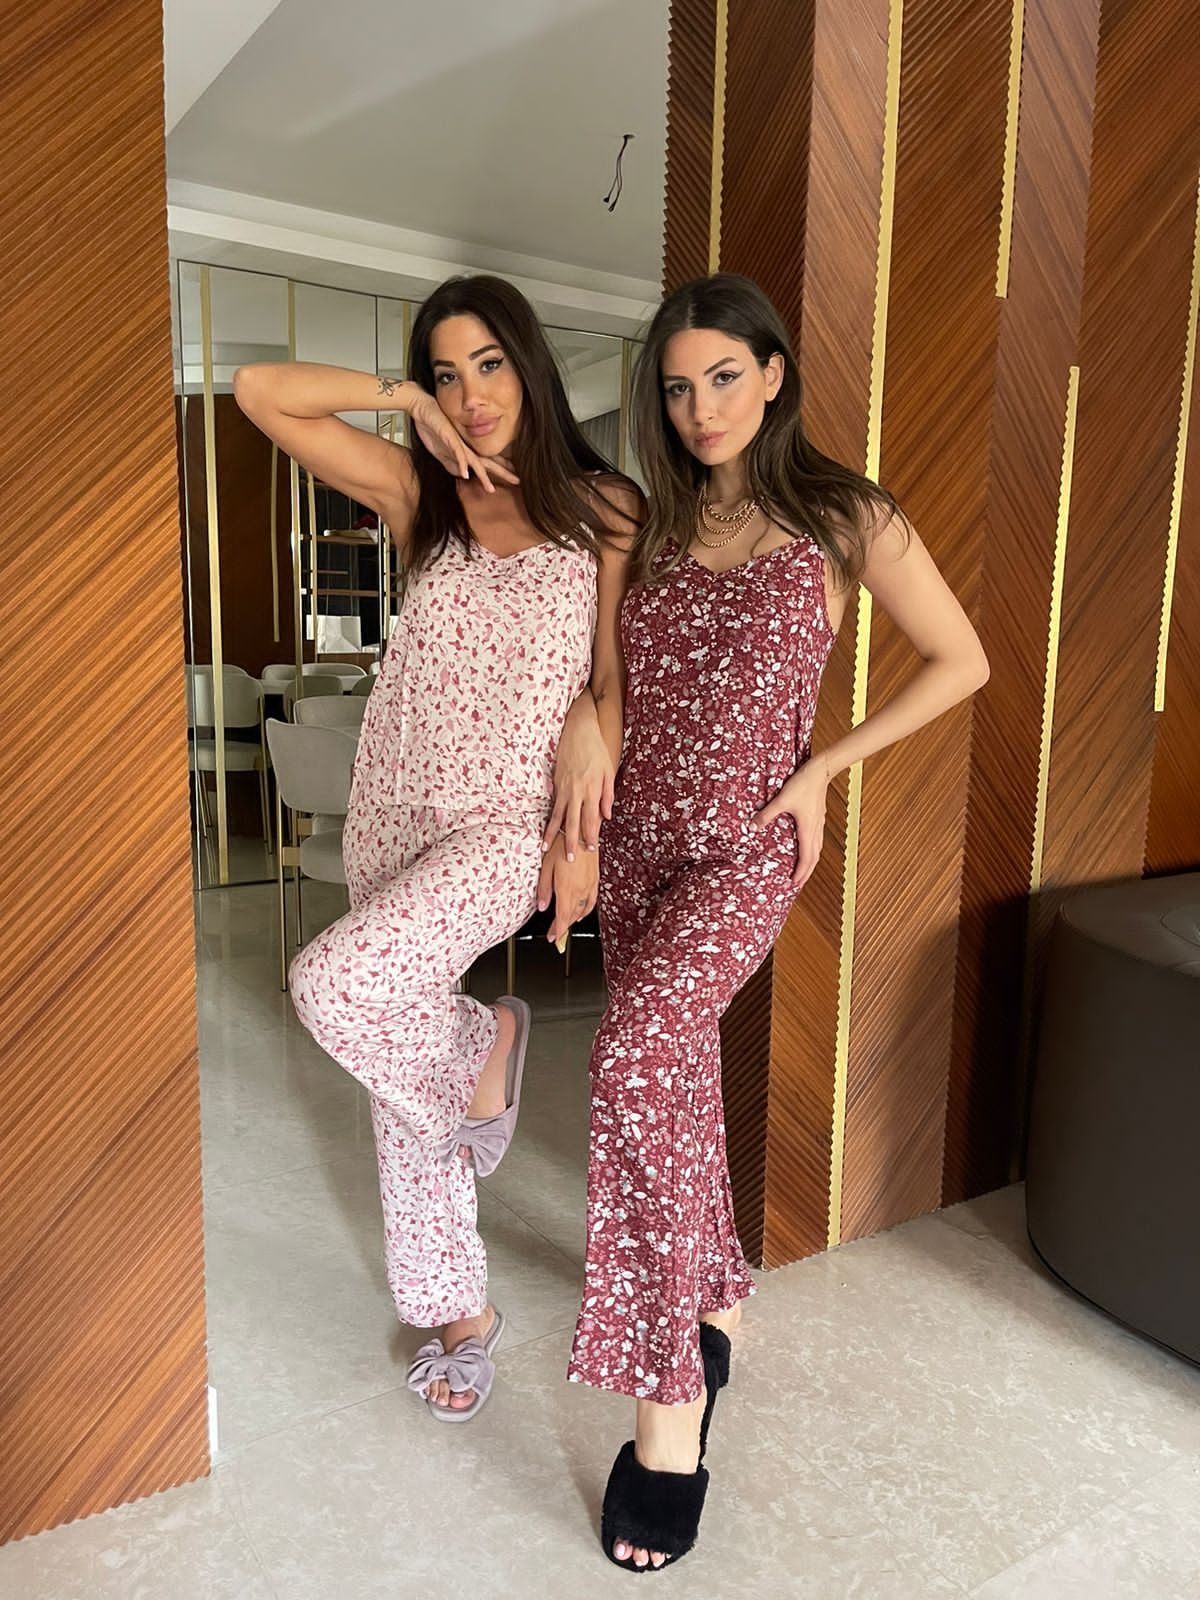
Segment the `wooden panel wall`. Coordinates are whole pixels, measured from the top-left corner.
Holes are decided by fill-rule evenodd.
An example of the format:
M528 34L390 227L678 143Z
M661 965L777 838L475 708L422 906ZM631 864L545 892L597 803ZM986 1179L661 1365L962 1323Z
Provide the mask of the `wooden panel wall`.
M165 206L160 0L39 0L6 8L0 138L9 257L1 345L18 382L4 384L5 507L25 509L4 539L0 632L8 659L25 665L3 677L4 782L3 879L3 1094L0 1105L0 1540L36 1531L203 1474L208 1468L198 1104L178 513Z
M671 94L694 124L715 77L706 42L728 68L718 122L695 145L724 150L719 195L703 159L669 165L666 239L698 241L706 219L719 218L720 266L754 275L782 308L796 340L809 430L818 443L856 466L878 464L983 633L993 679L973 703L865 765L860 808L834 794L823 860L765 969L730 1012L724 1039L730 1153L743 1243L769 1266L1004 1183L1018 1158L1023 1076L1036 1015L1037 929L1065 888L1097 879L1200 865L1197 609L1200 604L1200 453L1194 412L1182 503L1165 712L1156 719L1152 698L1187 337L1200 146L1200 31L1185 0L802 0L729 0L728 6L673 7ZM868 711L886 699L914 668L909 648L886 617L873 610L864 644ZM828 743L851 719L856 623L852 607L827 672L815 743ZM1059 517L1068 386L1078 370L1073 487ZM888 158L888 66L899 68L897 139ZM686 275L668 250L667 289ZM1056 569L1063 578L1061 613L1052 609ZM851 1003L839 1050L839 1000Z

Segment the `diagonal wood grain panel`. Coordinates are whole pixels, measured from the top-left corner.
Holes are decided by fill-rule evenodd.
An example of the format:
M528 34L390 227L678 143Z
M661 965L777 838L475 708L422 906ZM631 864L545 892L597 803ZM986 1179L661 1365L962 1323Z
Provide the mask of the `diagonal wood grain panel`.
M42 0L8 6L1 50L6 88L0 119L6 223L21 244L8 273L2 344L22 383L3 387L4 504L45 510L3 543L0 632L6 648L44 670L5 673L0 693L5 752L3 947L4 1093L0 1103L0 1540L35 1531L201 1475L208 1467L198 1109L177 484L165 226L161 12L158 0Z
M1200 361L1193 371L1189 440L1186 452L1177 560L1174 585L1164 709L1158 719L1146 851L1146 871L1154 875L1200 868Z
M668 45L668 86L663 283L665 294L708 270L712 180L714 77L717 0L671 0Z
M814 0L739 0L730 7L723 162L723 194L720 269L750 274L773 301L796 343L801 325L813 64L813 41L817 7ZM788 49L779 49L779 40L787 39Z
M993 674L975 704L962 884L942 1199L947 1205L1007 1182L1015 1132L1014 1069L1021 1042L1027 912L1037 789L1050 590L1057 520L1067 373L1077 356L1100 0L1026 0L1019 133L1008 297L1001 304L986 521L987 539L978 623Z
M1190 287L1196 177L1200 162L1200 99L1195 92L1200 32L1191 0L1105 0L1101 14L1079 349L1080 395L1045 835L1043 916L1048 920L1064 890L1079 882L1140 875L1144 864L1155 733L1153 698L1160 606Z
M905 0L894 232L884 398L882 476L900 499L968 613L978 610L996 336L995 281L1007 102L1010 10L1005 0ZM961 707L870 761L864 775L846 1122L841 1237L854 1239L939 1204L971 712ZM886 701L915 669L910 645L878 607L873 622L868 711Z
M816 0L811 47L799 41L796 52L811 60L810 123L796 138L808 161L805 182L804 309L796 351L804 387L806 428L819 447L861 469L865 463L871 378L888 41L888 0ZM767 1151L769 1208L764 1263L772 1266L824 1249L827 1239L847 785L843 777L831 792L827 829L819 867L800 896L776 948L771 1050L771 1096ZM829 745L851 725L855 631L850 613L826 668L814 734L815 749Z

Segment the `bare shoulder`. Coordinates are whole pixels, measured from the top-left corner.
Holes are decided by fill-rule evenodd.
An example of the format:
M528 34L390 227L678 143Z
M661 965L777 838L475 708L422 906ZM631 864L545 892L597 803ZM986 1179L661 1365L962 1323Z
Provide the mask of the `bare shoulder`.
M619 473L592 474L583 480L583 489L602 531L608 535L612 543L628 551L646 518L647 507L644 494L632 480Z

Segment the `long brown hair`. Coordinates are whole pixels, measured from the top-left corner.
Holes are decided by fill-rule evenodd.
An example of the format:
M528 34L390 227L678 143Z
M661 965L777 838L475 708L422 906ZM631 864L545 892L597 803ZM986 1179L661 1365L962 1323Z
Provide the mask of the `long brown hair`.
M572 414L557 361L531 304L507 281L488 275L463 275L444 281L421 305L411 330L409 377L429 393L435 393L430 344L432 332L441 321L456 315L473 315L484 323L516 370L523 392L521 415L510 458L529 519L540 534L557 545L580 547L597 556L603 534L596 530L596 505L583 481L589 474L597 492L612 484L631 484L595 449ZM415 573L439 555L450 538L458 539L469 555L474 553L468 520L456 490L456 480L428 450L413 429L411 448L420 493L410 535L406 572Z
M681 561L690 541L706 469L685 446L667 415L661 372L665 345L676 333L695 328L717 330L747 345L761 366L777 353L783 357L784 373L779 393L767 405L762 425L745 452L747 488L770 518L792 534L807 533L830 559L841 588L862 574L872 525L899 513L893 496L878 484L819 452L806 436L801 419L801 382L784 323L768 298L753 281L739 274L717 273L686 284L666 298L653 319L633 379L632 418L635 447L646 481L650 510L635 547L631 571L635 582L665 576ZM680 548L664 557L664 548L672 539Z

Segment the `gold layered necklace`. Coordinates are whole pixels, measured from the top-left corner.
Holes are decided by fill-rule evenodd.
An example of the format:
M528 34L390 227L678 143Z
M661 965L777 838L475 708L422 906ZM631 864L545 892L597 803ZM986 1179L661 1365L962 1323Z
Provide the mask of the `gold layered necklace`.
M744 532L760 509L757 500L751 497L733 512L721 512L714 508L709 500L706 488L702 486L699 493L699 514L700 526L696 531L696 537L699 543L710 549L718 549L730 544ZM704 536L705 532L716 536L709 539Z

